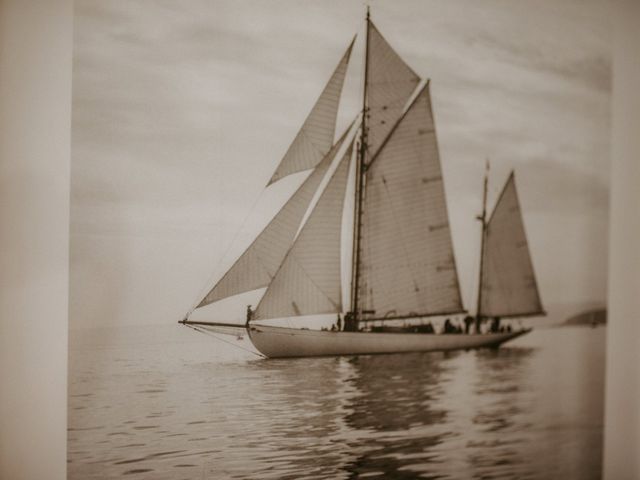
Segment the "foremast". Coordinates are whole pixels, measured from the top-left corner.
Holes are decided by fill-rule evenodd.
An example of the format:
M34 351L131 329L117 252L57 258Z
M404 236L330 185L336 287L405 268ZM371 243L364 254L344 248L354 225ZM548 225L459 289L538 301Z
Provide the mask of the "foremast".
M367 153L368 115L367 94L368 96L369 53L370 11L367 5L365 32L365 57L363 90L362 113L361 127L358 154L358 159L356 164L355 187L354 216L352 260L351 301L350 309L345 320L345 330L358 330L358 325L361 315L359 301L359 289L362 213L365 185L366 163Z

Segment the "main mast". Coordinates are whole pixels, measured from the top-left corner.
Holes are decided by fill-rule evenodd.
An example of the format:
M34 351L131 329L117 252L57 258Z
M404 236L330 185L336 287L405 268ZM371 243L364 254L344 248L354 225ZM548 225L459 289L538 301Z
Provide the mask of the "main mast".
M345 322L345 329L356 330L360 319L360 308L358 300L359 291L361 227L362 209L364 194L364 185L366 169L367 143L367 137L368 129L367 125L368 115L367 103L368 83L369 45L370 15L369 7L367 5L365 43L365 57L364 78L362 112L362 120L360 140L360 145L356 167L356 177L354 211L354 234L352 258L352 280L351 284L352 290L351 294L350 323Z
M479 333L481 321L482 320L481 313L482 289L483 266L484 260L484 248L486 232L486 214L487 192L488 188L489 160L487 159L486 161L484 182L483 191L483 197L482 214L476 218L481 222L481 236L480 259L477 305L476 312L476 333Z

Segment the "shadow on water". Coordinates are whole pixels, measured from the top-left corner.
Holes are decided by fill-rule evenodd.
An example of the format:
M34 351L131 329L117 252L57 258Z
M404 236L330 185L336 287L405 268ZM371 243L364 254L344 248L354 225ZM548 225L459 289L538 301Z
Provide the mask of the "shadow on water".
M354 371L349 381L355 393L350 399L345 422L354 431L361 432L361 436L348 444L355 457L343 467L349 479L366 478L386 478L407 479L416 477L415 465L420 465L422 469L438 460L432 449L444 441L448 434L435 427L446 422L448 412L441 399L445 392L443 384L453 368L449 363L457 354L426 353L422 354L411 354L356 357L348 360ZM441 478L423 471L422 478Z
M417 353L409 354L265 361L252 363L256 377L260 379L261 387L257 395L263 399L268 398L271 423L269 427L270 448L263 458L272 467L280 459L279 470L298 472L289 477L284 473L279 478L299 478L303 470L309 479L315 475L326 478L416 478L412 465L427 465L436 459L430 449L444 440L449 434L441 428L431 428L445 423L448 411L443 406L444 384L453 373L452 362L459 354ZM251 415L258 419L266 415L257 404ZM274 413L274 403L282 413ZM439 478L436 474L422 478Z
M446 414L445 410L432 408L432 400L443 393L440 383L442 375L446 368L441 354L401 354L391 355L353 357L349 362L353 368L353 375L348 382L354 386L358 394L350 403L352 411L346 418L347 423L354 428L360 430L391 431L408 430L412 425L441 423Z

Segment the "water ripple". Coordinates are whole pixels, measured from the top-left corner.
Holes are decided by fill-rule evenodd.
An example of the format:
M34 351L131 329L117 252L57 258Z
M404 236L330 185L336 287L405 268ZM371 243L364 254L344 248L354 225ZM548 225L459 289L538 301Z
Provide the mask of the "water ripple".
M462 352L263 361L250 358L202 362L211 356L212 343L202 343L202 351L168 340L160 345L129 345L116 349L73 349L69 403L69 479L137 478L174 479L179 472L184 478L339 479L540 479L553 478L598 479L602 441L602 396L604 335L597 330L556 329L536 332L503 349Z

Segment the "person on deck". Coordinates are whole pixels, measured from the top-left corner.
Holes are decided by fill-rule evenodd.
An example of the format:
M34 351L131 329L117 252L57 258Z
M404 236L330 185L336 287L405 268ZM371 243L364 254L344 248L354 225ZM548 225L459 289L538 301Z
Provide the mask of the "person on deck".
M352 312L347 312L345 315L344 327L344 331L357 331L357 324L355 320L354 316Z
M445 321L443 331L443 333L447 334L452 333L453 329L453 327L449 318L448 317Z
M491 331L492 333L496 333L500 332L500 318L501 317L497 316L493 318L491 325Z
M478 334L482 333L481 330L481 326L483 318L479 316L476 316L475 321L475 333Z
M470 315L467 315L464 319L465 328L464 332L465 334L469 334L471 330L471 325L473 324L474 320Z
M250 305L247 306L246 319L246 325L248 326L252 318L253 312Z

